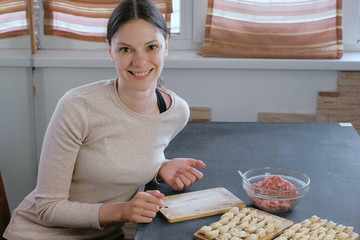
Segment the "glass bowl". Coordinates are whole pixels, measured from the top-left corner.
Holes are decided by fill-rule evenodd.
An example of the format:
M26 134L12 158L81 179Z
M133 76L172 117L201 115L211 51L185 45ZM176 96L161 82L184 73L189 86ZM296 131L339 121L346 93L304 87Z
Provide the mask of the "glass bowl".
M302 200L309 190L310 184L310 180L307 175L293 170L278 168L265 167L263 168L258 168L252 169L244 173L245 178L250 182L248 184L243 178L242 185L252 203L259 208L265 211L272 213L285 212L291 210ZM271 179L276 178L273 180L280 179L273 176L280 176L284 180L291 183L296 189L289 189L289 187L285 187L286 190L270 190L254 186L254 184L258 183L267 179L271 186ZM289 186L289 183L285 183L285 186ZM268 185L269 188L273 189L273 188Z

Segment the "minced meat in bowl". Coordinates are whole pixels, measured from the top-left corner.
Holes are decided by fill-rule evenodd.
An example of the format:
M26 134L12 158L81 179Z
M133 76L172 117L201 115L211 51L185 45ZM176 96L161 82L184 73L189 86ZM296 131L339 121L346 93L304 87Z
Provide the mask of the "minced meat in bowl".
M309 191L310 181L309 177L305 174L293 170L278 168L265 167L263 168L258 168L252 169L244 173L244 176L249 180L250 184L243 180L242 185L252 203L261 209L271 213L284 212L291 210L300 202L307 193Z

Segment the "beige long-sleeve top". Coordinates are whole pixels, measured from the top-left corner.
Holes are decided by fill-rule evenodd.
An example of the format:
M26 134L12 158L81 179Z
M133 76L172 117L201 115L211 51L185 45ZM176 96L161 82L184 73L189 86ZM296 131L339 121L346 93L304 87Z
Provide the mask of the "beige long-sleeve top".
M114 239L121 234L122 223L104 226L100 226L98 217L99 209L102 203L117 202L122 202L130 200L140 187L152 180L165 160L164 151L168 144L185 126L189 117L189 108L186 102L170 90L163 90L171 96L172 103L166 112L152 116L144 116L131 111L121 102L116 89L116 79L101 81L76 88L68 92L59 100L46 132L41 153L38 177L36 189L27 196L13 212L11 221L4 235L5 238L18 240L29 239Z

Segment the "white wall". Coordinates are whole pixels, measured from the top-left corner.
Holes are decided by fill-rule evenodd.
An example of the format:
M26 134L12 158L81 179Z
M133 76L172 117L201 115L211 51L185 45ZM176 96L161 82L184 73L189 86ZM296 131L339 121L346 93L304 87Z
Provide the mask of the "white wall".
M190 106L201 106L210 107L212 111L212 121L257 121L258 112L299 113L305 113L314 114L316 109L317 95L317 91L336 91L338 71L312 71L290 70L253 70L217 69L166 69L164 73L166 87L172 89L187 100Z
M21 67L6 68L0 67L0 168L11 210L24 198L26 194L33 190L36 182L37 164L35 153L35 138L34 119L33 102L32 85L31 68L19 68Z

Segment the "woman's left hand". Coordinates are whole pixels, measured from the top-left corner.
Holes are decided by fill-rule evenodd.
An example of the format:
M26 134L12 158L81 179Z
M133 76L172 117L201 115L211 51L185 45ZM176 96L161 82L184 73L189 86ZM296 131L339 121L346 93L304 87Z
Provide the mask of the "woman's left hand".
M202 179L203 175L201 172L194 168L195 167L201 168L205 168L206 164L199 160L188 158L176 158L166 162L160 169L158 174L164 181L176 191L180 191L190 186L198 180Z

